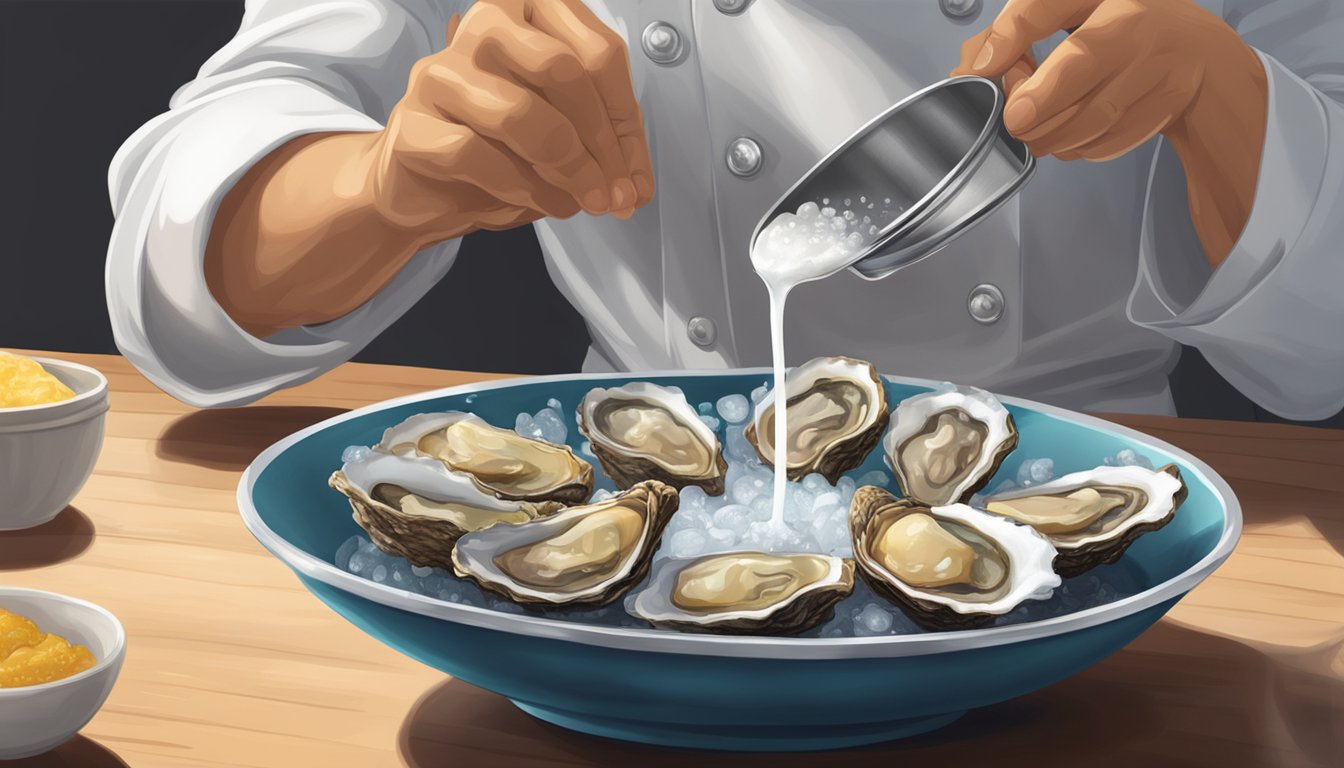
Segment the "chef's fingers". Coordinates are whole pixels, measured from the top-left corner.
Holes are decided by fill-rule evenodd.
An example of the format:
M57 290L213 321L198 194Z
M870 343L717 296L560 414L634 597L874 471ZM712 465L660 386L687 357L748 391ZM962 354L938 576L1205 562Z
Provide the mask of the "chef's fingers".
M1150 98L1163 99L1167 80L1166 74L1158 69L1141 65L1129 67L1115 75L1082 101L1064 110L1060 115L1069 115L1065 120L1048 120L1027 133L1019 135L1037 155L1054 154L1091 143L1112 130L1133 109Z
M967 73L991 77L1001 75L1036 42L1052 35L1062 29L1070 29L1080 25L1103 0L1009 0L991 25L983 42L970 59Z
M571 194L547 182L528 164L465 125L447 122L437 116L411 110L398 110L393 116L396 141L394 148L398 161L411 172L433 180L462 182L471 185L512 206L531 209L547 216L567 218L578 212L580 207Z
M1170 107L1159 99L1137 103L1107 132L1093 141L1067 151L1080 158L1095 162L1104 162L1121 156L1146 142L1166 128L1174 117Z
M532 2L530 23L539 29L569 44L589 72L604 103L630 171L630 177L636 189L637 199L631 208L645 204L652 198L655 190L651 158L641 110L635 96L627 50L623 38L607 26L580 0L549 0L545 2Z
M1114 43L1108 43L1105 36L1088 33L1086 26L1061 43L1041 64L1030 78L1020 86L1007 102L1004 114L1005 125L1012 134L1020 139L1029 140L1044 131L1054 118L1067 111L1132 63L1132 58L1116 54Z
M1035 71L1035 64L1028 57L1024 57L1014 64L1002 77L1002 86L1007 97L1011 98L1019 86L1030 78Z
M610 196L605 177L596 159L587 151L574 126L553 106L533 92L510 81L475 68L470 61L450 51L444 55L422 60L413 76L422 98L449 121L459 123L503 145L532 166L543 179L568 192L590 213L601 214L610 211Z
M461 14L455 12L451 16L448 23L446 31L446 44L451 45L456 35L456 33L461 23L462 18Z
M525 6L518 4L503 5L479 3L472 7L475 22L462 30L464 48L478 67L512 79L541 96L569 120L590 154L596 159L606 178L614 210L624 210L635 205L636 193L625 158L606 108L591 75L572 48L564 42L533 27L526 20Z

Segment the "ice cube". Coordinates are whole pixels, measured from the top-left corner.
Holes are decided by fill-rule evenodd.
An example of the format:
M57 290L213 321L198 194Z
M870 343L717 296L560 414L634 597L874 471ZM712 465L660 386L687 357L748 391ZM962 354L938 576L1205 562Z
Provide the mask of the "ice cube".
M558 411L562 411L562 405L560 401L555 398L551 398L546 402L547 407L553 410Z
M891 478L887 473L880 470L874 470L859 476L856 481L858 486L866 486L870 485L885 488L890 483Z
M386 582L388 572L386 565L379 564L374 567L371 576L373 581L380 583Z
M353 463L365 461L370 456L371 452L367 446L351 445L343 450L341 458L343 463Z
M856 634L863 634L874 635L886 633L892 626L892 616L875 603L867 603L855 618L855 626Z
M718 419L711 415L701 414L699 417L702 422L712 431L717 431L722 423Z
M718 509L714 514L714 525L718 528L728 530L739 536L746 532L751 523L750 516L752 510L739 504L730 504Z
M334 563L336 567L347 571L352 555L358 551L361 536L352 536L343 543L337 551L334 558Z
M680 558L696 556L704 552L707 541L706 535L702 531L687 529L676 532L670 539L668 543L668 548L671 555Z
M732 394L720 398L717 402L717 411L722 418L732 424L740 423L746 420L750 413L750 403L745 396L738 394Z

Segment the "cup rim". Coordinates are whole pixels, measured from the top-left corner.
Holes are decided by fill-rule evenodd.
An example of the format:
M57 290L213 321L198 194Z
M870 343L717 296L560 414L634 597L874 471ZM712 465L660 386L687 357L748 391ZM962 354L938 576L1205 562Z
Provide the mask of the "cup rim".
M0 425L9 414L20 415L67 409L73 411L80 410L82 406L97 400L107 393L109 385L107 378L100 370L87 365L61 359L23 355L39 364L50 372L50 367L71 369L94 375L97 381L96 385L84 392L76 392L74 397L50 403L12 407L0 407ZM12 353L18 355L22 353Z
M127 636L123 625L115 615L101 606L91 602L59 593L23 587L0 586L0 599L9 596L24 596L69 605L74 605L92 612L111 624L114 630L112 649L88 669L61 679L41 684L8 688L0 686L0 701L18 698L76 683L100 674L119 663L124 654L127 643Z

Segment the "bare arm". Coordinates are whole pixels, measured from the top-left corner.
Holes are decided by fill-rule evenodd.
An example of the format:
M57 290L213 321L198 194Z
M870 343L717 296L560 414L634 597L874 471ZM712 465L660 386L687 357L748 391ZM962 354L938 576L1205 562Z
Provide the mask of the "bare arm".
M238 326L260 338L285 328L328 322L356 309L381 291L422 247L481 229L505 229L546 216L569 217L581 210L627 216L653 196L651 163L622 41L576 0L541 0L503 5L481 0L448 34L448 48L417 63L409 87L381 132L304 136L275 150L245 174L220 203L206 248L204 271L210 293Z

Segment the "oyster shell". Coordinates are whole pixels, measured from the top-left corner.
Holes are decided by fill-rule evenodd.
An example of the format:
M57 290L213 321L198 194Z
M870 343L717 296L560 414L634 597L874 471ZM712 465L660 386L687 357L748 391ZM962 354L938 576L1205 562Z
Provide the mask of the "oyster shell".
M861 465L879 440L888 420L885 389L875 369L870 363L846 357L818 357L786 373L784 386L787 398L789 439L787 477L795 481L814 471L823 475L834 485L843 473ZM745 436L766 466L774 466L774 399L772 390L756 406L753 420L746 429Z
M623 490L647 479L659 480L678 489L691 485L702 487L709 496L723 494L726 464L718 438L680 392L648 382L633 382L617 388L596 388L586 394L578 409L578 428L588 439L606 474Z
M1052 569L1055 549L1045 537L1033 529L963 505L930 506L908 498L898 499L882 488L868 485L857 490L851 504L849 520L855 560L862 575L874 591L900 605L911 617L923 625L935 629L967 628L986 625L1028 599L1046 599L1062 581Z
M926 505L937 506L966 501L989 481L1004 459L1017 445L1017 433L1010 413L993 395L975 387L950 387L908 398L892 411L891 424L883 441L885 458L905 495Z
M575 605L606 605L619 597L644 578L663 530L677 508L679 499L676 488L652 479L602 501L566 509L550 516L510 526L496 526L467 534L459 538L452 552L453 569L458 576L471 579L482 587L524 604Z
M413 565L451 568L450 551L458 536L501 523L519 523L556 512L567 502L585 500L592 489L592 466L576 457L569 448L526 438L508 430L498 429L469 413L449 412L416 415L386 430L380 442L348 461L329 480L329 485L349 498L355 520L384 551L407 558Z
M589 499L593 486L593 470L591 465L576 456L569 447L522 436L511 430L494 427L473 414L461 412L417 414L386 430L380 443L374 449L407 458L424 457L441 461L449 470L468 476L481 490L503 499L578 503Z
M853 561L827 555L766 553L757 551L738 551L684 559L668 558L655 563L648 586L626 599L626 611L659 627L728 634L750 633L797 634L831 618L834 604L850 594L853 588Z
M983 501L986 511L1031 526L1048 538L1059 552L1054 567L1062 576L1071 577L1101 564L1115 562L1141 534L1164 527L1170 521L1188 492L1176 466L1169 465L1155 471L1137 466L1107 466L1069 474L1037 486L992 495Z

